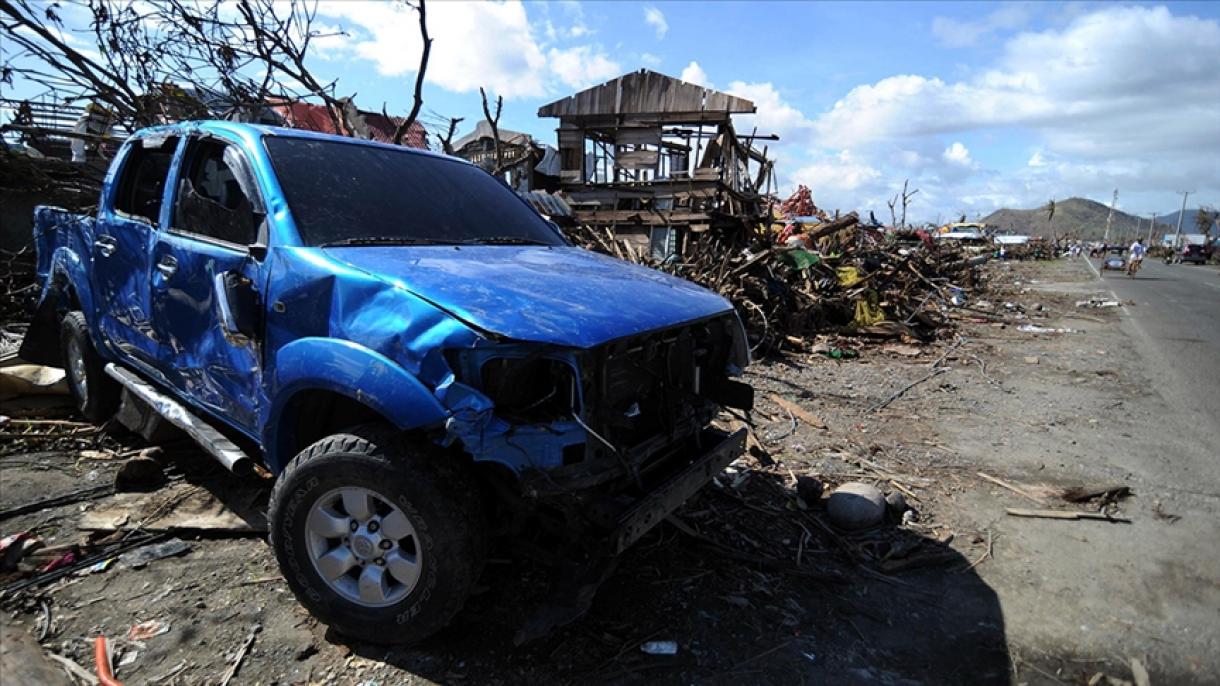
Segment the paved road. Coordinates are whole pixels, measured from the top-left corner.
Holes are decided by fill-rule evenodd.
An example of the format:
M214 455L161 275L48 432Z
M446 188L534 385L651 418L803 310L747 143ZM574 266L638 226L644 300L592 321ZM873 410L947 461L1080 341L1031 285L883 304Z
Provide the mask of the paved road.
M1209 437L1220 445L1220 270L1213 266L1183 265L1166 265L1158 260L1146 259L1143 267L1134 280L1119 272L1099 272L1099 278L1119 299L1135 301L1135 306L1124 308L1126 316L1125 326L1137 341L1158 391L1185 416L1193 417L1204 439ZM1097 259L1090 263L1096 269Z

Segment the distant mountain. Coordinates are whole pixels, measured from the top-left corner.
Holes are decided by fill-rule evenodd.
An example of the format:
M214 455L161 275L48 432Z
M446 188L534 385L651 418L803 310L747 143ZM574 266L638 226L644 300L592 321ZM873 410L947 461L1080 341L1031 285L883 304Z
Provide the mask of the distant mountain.
M1191 234L1200 233L1196 221L1198 209L1188 209L1183 213L1182 222L1182 232ZM1176 228L1178 219L1178 212L1175 211L1170 213L1157 217L1157 222L1162 222L1168 225L1171 232ZM1211 235L1216 237L1217 233L1213 228Z
M1056 203L1053 227L1055 235L1090 240L1102 239L1109 210L1108 205L1082 198L1069 198ZM983 218L985 224L1003 230L1010 230L1018 233L1051 237L1051 227L1047 217L1047 210L1044 206L1036 209L1000 209ZM1150 221L1115 209L1109 237L1115 242L1132 237L1137 229L1140 236L1147 237ZM1173 229L1160 218L1154 231L1154 236L1159 236Z

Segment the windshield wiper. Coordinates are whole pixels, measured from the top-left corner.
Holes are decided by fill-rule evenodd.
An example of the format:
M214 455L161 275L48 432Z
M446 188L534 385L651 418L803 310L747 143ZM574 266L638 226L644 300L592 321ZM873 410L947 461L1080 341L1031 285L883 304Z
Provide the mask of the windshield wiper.
M534 239L516 236L491 236L469 239L463 242L467 244L483 244L490 245L494 244L505 245L540 245L549 246L554 244Z
M321 243L319 247L355 246L362 245L455 245L454 241L443 240L419 237L398 237L384 236L382 237L354 237Z

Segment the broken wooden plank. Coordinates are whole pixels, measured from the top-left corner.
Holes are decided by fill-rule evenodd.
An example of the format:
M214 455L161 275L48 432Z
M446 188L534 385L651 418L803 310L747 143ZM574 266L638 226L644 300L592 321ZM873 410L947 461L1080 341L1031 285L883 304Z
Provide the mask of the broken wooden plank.
M1011 516L1034 518L1069 520L1079 520L1083 519L1109 521L1119 523L1132 523L1129 518L1113 516L1098 512L1065 511L1061 510L1035 510L1019 508L1007 508L1006 513Z
M806 410L797 404L787 400L776 394L772 393L769 397L774 402L781 407L810 426L817 429L829 429L824 421Z
M1036 503L1046 505L1046 500L1035 495L1011 483L980 471L976 472L977 476L1017 494L1022 496Z

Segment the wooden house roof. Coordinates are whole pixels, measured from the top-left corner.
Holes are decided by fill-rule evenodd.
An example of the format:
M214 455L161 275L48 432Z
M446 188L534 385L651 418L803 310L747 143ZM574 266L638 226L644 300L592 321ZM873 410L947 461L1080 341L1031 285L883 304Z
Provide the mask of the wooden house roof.
M693 84L656 72L640 69L543 106L538 109L538 116L559 118L632 114L718 114L755 113L755 103L745 99Z

